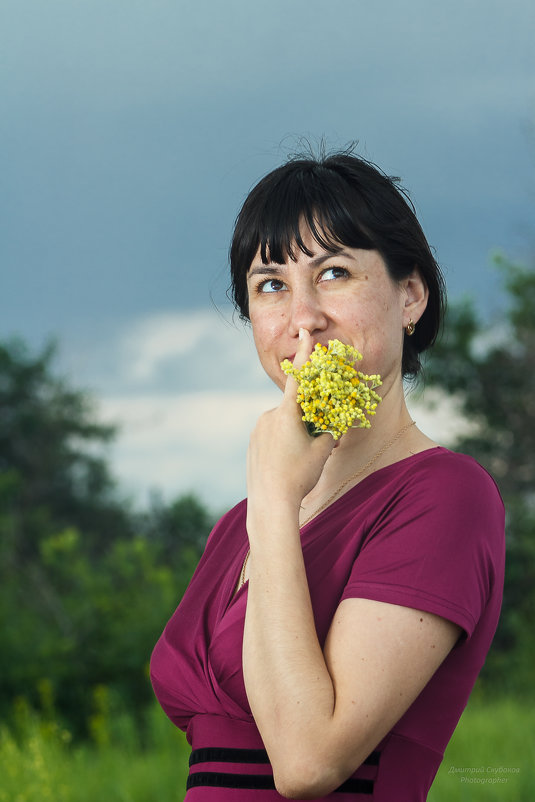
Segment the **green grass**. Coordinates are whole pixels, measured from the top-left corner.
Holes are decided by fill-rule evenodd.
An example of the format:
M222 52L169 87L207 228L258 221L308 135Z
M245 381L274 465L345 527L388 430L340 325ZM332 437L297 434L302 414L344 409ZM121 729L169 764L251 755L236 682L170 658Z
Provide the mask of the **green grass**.
M0 802L94 802L99 799L108 802L177 802L183 798L190 750L183 734L170 723L159 708L155 707L149 712L143 746L136 730L133 718L125 715L116 718L105 733L102 728L97 733L98 744L91 743L78 745L71 744L69 734L53 723L40 721L32 716L27 716L23 727L18 727L19 733L0 729Z
M535 786L535 768L533 758L535 754L535 715L532 699L524 705L520 699L501 699L491 702L473 701L468 706L447 748L444 759L428 797L428 802L499 802L510 800L516 802L533 802Z
M183 735L172 726L158 707L149 710L143 744L132 717L124 715L93 723L94 743L73 744L68 733L53 721L42 721L25 710L11 731L4 727L0 731L0 802L94 802L101 799L107 802L178 802L183 799L189 750ZM513 699L503 699L490 702L474 701L469 705L452 740L429 796L429 802L500 801L531 802L535 785L535 770L533 766L535 718L532 706Z

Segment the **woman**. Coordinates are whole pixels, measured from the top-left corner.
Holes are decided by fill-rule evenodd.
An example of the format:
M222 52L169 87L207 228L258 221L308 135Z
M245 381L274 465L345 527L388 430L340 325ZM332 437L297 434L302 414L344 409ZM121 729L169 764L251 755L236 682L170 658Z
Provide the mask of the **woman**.
M224 516L214 528L192 582L155 648L150 669L155 692L168 716L186 731L193 750L186 800L361 799L402 802L424 800L484 660L497 624L501 600L504 560L503 505L491 477L471 458L442 449L413 425L405 403L402 378L419 372L419 354L435 341L443 307L442 277L411 207L395 183L372 165L352 155L340 154L325 158L293 160L266 176L250 193L238 217L230 252L234 298L242 316L250 320L260 362L283 393L281 405L261 416L251 437L248 455L248 498ZM306 432L296 400L296 382L283 374L280 364L287 357L299 368L318 342L325 346L333 338L355 347L365 356L358 368L382 375L381 401L370 429L350 429L336 445L329 433L314 439Z

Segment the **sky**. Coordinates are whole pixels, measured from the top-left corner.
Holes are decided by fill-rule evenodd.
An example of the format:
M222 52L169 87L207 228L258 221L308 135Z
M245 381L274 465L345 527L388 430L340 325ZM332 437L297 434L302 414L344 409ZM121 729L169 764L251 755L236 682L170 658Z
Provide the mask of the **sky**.
M251 337L227 302L227 253L233 222L249 189L305 140L335 148L357 140L357 152L404 181L444 272L452 299L471 294L488 320L500 311L504 297L490 257L496 248L522 260L532 246L535 193L535 6L532 0L465 0L362 3L355 0L270 0L211 2L204 0L3 0L0 6L0 135L1 139L0 338L21 337L37 350L52 336L59 345L57 367L71 383L94 393L100 418L119 423L119 435L108 455L123 491L141 505L153 489L170 498L192 490L214 509L232 505L245 493L244 468L248 436L259 412L277 404L278 393L257 365ZM418 423L431 435L447 440L459 424L448 400L438 414L417 403Z

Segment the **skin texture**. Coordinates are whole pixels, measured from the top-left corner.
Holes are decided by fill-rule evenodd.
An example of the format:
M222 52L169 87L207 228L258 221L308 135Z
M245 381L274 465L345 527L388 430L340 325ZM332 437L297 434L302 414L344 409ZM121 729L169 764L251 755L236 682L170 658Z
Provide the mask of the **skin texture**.
M314 256L308 257L296 248L296 260L264 266L259 258L253 260L248 279L250 319L260 360L267 373L284 392L280 406L261 416L251 436L248 454L248 531L251 553L247 564L249 584L243 651L244 678L251 708L271 761L278 793L290 798L312 798L328 794L350 776L412 703L458 639L461 630L454 624L431 614L395 605L361 599L344 599L335 614L323 652L317 639L300 543L299 527L332 493L342 481L367 463L410 419L405 404L401 374L401 360L404 330L411 318L416 324L425 308L428 292L417 271L399 285L391 280L379 252L345 248L334 256L322 250L309 234L304 239ZM282 373L279 363L288 356L298 367L305 362L316 343L336 338L355 347L365 355L358 368L382 375L382 401L370 430L350 430L335 449L330 434L310 439L304 428L296 400L296 382ZM435 445L413 426L373 465L374 470Z

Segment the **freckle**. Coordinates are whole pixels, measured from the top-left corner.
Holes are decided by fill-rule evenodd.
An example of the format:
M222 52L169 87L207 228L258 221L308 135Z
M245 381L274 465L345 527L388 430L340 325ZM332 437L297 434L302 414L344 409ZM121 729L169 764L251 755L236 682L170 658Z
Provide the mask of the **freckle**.
M423 622L423 618L420 618L420 622Z
M435 644L433 644L432 643L431 648L434 649L436 648Z

